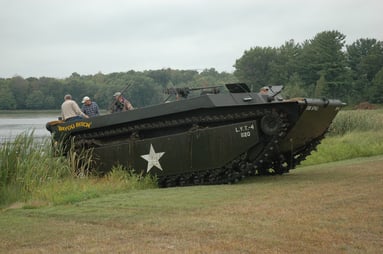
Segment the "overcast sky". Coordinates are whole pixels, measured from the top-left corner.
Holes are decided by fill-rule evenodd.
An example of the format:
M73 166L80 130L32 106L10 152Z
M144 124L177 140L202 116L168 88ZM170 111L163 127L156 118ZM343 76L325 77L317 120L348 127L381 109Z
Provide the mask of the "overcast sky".
M67 78L74 72L85 75L101 72L105 74L116 72L152 70L165 68L202 70L208 68L214 68L218 71L232 72L235 61L243 55L244 51L257 46L264 47L268 46L277 47L292 39L299 43L314 37L317 33L330 30L336 30L346 35L346 43L350 44L360 38L372 38L383 41L383 0L197 0L4 0L0 0L0 77L7 78L19 75L25 78L32 77L42 77Z

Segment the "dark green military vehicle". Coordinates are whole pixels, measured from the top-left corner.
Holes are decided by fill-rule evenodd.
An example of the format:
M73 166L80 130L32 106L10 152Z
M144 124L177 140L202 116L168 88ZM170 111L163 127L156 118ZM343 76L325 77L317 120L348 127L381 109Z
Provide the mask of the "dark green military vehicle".
M312 152L323 138L335 116L344 104L338 100L300 98L285 100L278 97L282 87L270 86L267 94L251 92L245 83L226 84L228 92L220 94L217 86L203 91L199 97L187 98L188 94L197 89L168 89L167 93L180 95L183 99L128 111L104 115L75 122L54 121L47 123L47 129L51 132L54 141L72 144L78 149L92 149L96 167L99 172L104 173L119 164L138 172L154 174L158 176L160 186L234 183L248 176L260 174L283 174L294 168Z

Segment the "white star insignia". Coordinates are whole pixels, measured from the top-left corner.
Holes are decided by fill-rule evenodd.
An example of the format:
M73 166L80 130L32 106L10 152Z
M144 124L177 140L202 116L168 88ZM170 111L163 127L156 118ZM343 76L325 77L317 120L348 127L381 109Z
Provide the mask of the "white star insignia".
M153 166L154 166L160 169L161 170L163 170L159 162L159 160L165 153L166 152L162 152L156 153L154 149L152 144L151 143L149 154L143 155L140 156L148 162L147 168L147 172L149 172Z

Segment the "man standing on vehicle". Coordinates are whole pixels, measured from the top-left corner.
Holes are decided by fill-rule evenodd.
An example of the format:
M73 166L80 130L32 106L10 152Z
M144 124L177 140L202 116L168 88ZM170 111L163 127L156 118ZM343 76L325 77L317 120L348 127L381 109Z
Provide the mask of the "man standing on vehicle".
M126 111L131 110L135 109L134 108L130 102L125 98L122 96L121 92L117 92L113 95L115 100L113 105L112 106L112 113Z
M269 92L269 87L265 86L261 88L259 93L262 94L267 95Z
M81 111L90 117L98 116L99 114L99 108L96 102L92 101L91 101L90 97L86 96L84 96L82 101L83 105Z
M72 101L72 96L69 94L68 94L64 96L64 101L62 105L61 104L62 116L62 120L67 121L73 121L80 120L83 118L89 118L86 114L82 112L77 103L73 100Z

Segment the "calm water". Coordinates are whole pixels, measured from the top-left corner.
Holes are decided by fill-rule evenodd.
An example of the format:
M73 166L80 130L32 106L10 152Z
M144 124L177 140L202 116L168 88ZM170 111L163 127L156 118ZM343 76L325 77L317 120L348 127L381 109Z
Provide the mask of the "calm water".
M7 141L11 141L18 135L24 132L34 131L34 136L38 139L42 139L50 136L49 130L48 132L45 127L46 123L50 121L57 120L58 116L60 115L60 111L54 112L34 111L28 112L22 111L0 111L0 143Z

